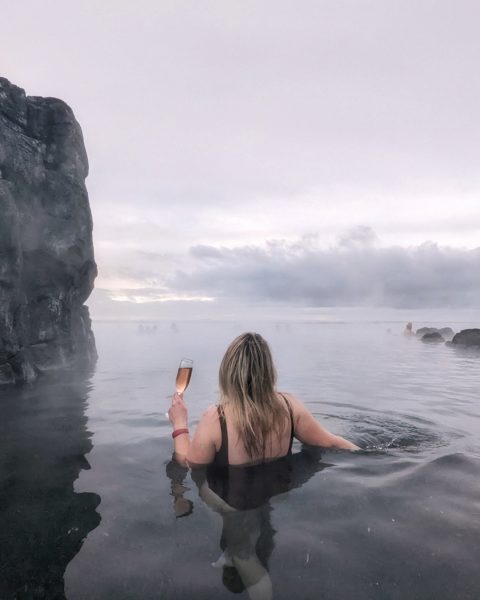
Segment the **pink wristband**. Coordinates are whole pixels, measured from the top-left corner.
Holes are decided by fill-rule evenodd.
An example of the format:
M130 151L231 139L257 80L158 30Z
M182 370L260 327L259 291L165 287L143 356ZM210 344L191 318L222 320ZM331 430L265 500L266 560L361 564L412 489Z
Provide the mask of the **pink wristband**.
M188 434L189 433L189 429L187 428L182 428L180 429L174 430L171 435L173 439L179 435L186 433Z

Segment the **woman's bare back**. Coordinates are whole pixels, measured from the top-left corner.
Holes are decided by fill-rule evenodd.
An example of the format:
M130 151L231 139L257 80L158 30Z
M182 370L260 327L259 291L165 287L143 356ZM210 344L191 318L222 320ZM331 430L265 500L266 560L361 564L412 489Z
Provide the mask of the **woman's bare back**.
M284 411L288 406L288 413L286 413L284 425L280 435L273 431L270 432L265 441L265 455L252 457L248 454L240 435L238 429L235 425L232 413L229 409L228 403L223 406L227 431L228 455L228 463L231 465L241 465L279 458L286 455L290 448L291 437L294 432L293 413L290 413L290 404L286 405L287 400L281 395L277 393L278 407L278 411ZM218 420L218 429L215 433L215 445L217 452L220 452L221 445L226 442L222 438L220 418ZM292 418L290 418L289 414L292 414Z

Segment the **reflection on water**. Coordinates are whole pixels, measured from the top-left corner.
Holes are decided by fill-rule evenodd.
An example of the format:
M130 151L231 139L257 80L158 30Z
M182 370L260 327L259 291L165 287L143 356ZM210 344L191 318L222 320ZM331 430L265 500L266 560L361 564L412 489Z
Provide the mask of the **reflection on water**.
M179 464L173 457L166 467L166 475L171 481L171 495L174 499L173 501L174 511L176 518L184 517L190 515L193 511L193 502L189 499L184 497L184 494L191 489L185 485L185 479L188 473L188 468Z
M272 582L269 573L268 562L274 547L275 530L272 526L270 499L300 487L316 474L331 465L322 462L319 448L303 447L301 451L275 461L259 465L197 468L192 471L192 477L198 488L200 497L207 506L222 517L222 531L220 541L220 556L211 566L223 570L222 582L229 591L236 593L246 590L251 600L271 600L273 592ZM184 493L190 490L184 483L188 470L172 458L165 471L170 479L176 518L192 514L193 504L191 500L184 498Z
M1 421L0 430L0 593L1 599L64 599L64 573L67 565L79 551L87 534L99 524L101 518L96 510L101 498L95 493L74 493L74 482L82 469L89 469L89 464L85 457L92 447L84 413L89 389L89 381L82 380L71 382L57 380L49 383L40 383L33 388L8 390L0 398Z

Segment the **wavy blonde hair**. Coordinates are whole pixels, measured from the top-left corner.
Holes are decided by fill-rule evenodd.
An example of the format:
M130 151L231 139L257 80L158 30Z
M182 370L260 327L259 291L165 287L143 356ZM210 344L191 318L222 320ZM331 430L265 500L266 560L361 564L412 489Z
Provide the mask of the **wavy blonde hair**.
M222 405L228 405L240 437L251 460L265 455L266 441L268 434L273 432L280 439L285 427L286 419L290 417L286 404L280 403L275 389L276 383L276 372L268 343L257 333L244 333L236 338L229 346L222 360L219 371L219 382Z

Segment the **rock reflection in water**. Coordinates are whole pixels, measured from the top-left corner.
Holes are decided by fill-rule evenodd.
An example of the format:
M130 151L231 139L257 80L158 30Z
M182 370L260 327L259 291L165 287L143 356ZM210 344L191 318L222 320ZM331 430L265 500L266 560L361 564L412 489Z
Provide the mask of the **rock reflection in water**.
M192 470L192 477L198 487L200 496L207 506L222 516L223 523L220 544L220 556L211 566L222 570L222 580L226 588L235 593L246 590L251 600L270 600L273 596L273 587L269 572L268 562L275 545L274 536L276 532L271 523L272 507L270 501L273 497L299 487L309 481L313 475L331 465L321 462L321 455L318 448L303 447L301 451L273 462L252 466L232 466L224 468L197 468ZM183 494L187 489L183 483L188 471L173 459L167 466L167 475L172 481L172 492L176 517L188 516L192 511L191 501L184 499Z
M89 380L64 381L58 379L39 383L34 388L9 390L0 396L1 419L0 428L0 594L2 600L35 598L64 599L64 573L67 565L79 551L85 538L100 523L100 515L96 511L101 499L96 493L75 493L73 484L82 469L90 468L85 456L92 448L85 410L89 389Z

